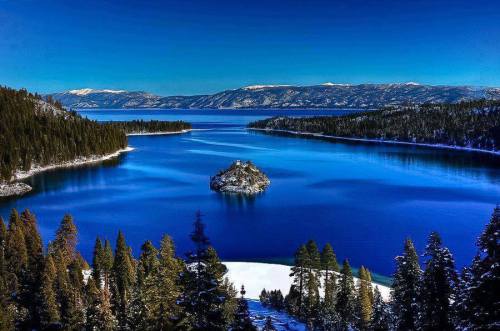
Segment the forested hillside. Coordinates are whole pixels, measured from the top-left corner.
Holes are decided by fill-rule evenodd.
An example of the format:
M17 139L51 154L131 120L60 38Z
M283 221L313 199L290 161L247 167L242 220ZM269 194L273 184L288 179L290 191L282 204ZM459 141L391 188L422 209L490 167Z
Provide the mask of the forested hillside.
M500 101L479 100L454 104L427 104L413 107L393 108L336 117L289 118L285 117L273 118L250 123L249 128L317 133L327 135L343 137L375 139L428 144L440 144L452 146L467 147L493 151L500 151Z
M9 180L16 170L28 170L35 164L41 166L93 155L102 155L114 152L127 146L127 139L123 131L115 126L111 125L102 125L95 122L81 117L75 113L65 111L58 102L54 102L50 99L46 102L41 100L39 96L29 93L25 90L16 90L0 86L0 180Z
M158 247L146 240L135 257L122 232L118 233L114 250L110 241L96 238L91 266L84 260L77 249L77 230L71 215L64 216L54 238L45 250L35 216L27 210L19 214L13 209L7 227L0 217L0 330L234 330L256 331L249 314L248 305L243 297L237 298L237 291L225 277L227 270L206 235L199 212L196 217L192 234L193 250L183 259L177 255L171 238L165 234ZM262 304L273 309L283 310L305 322L311 330L496 330L500 324L500 239L500 208L497 207L477 243L478 251L470 267L464 268L460 274L456 271L452 254L436 232L431 234L421 260L411 240L406 240L402 255L397 257L390 301L384 301L378 289L373 287L369 270L361 266L359 273L359 281L355 282L351 268L347 259L339 268L333 248L327 243L320 253L315 241L310 241L297 250L291 276L295 280L287 296L278 291L263 291L261 295ZM268 319L265 330L272 330L272 321ZM256 277L250 272L247 277Z
M191 124L183 121L161 121L153 120L149 121L139 120L129 121L121 122L117 121L109 122L109 124L123 131L127 134L156 133L177 132L191 129Z

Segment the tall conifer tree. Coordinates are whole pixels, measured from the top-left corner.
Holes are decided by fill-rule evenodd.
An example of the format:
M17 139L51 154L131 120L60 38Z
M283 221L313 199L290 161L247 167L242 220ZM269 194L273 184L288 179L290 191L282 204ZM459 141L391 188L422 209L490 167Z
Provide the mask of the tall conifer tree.
M462 326L471 329L487 329L491 330L500 328L500 223L500 208L498 205L494 210L490 221L482 233L477 242L478 252L471 265L468 272L468 279L462 279L466 284L462 289L461 295L465 296L465 301L462 305Z
M426 266L422 279L420 298L420 314L419 327L423 330L453 330L451 303L455 301L454 292L453 290L457 280L453 257L448 249L442 246L441 238L435 231L430 235L424 256L427 257Z
M324 274L324 305L330 306L334 305L337 292L337 273L339 270L338 262L337 261L336 256L331 245L328 242L324 247L321 254L321 264Z
M341 270L340 289L336 305L336 309L339 315L341 323L341 329L346 330L354 321L355 297L355 288L354 281L351 268L347 259L343 261L343 266Z
M421 269L418 260L418 256L411 240L407 239L405 242L403 255L396 257L396 271L393 278L391 297L392 295L392 309L394 316L395 328L399 330L416 330L419 307L418 299L420 291L420 285Z

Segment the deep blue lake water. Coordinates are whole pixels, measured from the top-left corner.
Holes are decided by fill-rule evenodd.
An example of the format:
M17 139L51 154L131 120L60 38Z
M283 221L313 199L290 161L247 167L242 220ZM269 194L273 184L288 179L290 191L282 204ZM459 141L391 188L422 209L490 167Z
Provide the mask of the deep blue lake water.
M278 114L272 111L165 111L129 110L125 111L83 111L82 115L99 120L159 119L164 120L181 119L192 123L197 130L181 135L129 137L129 143L136 149L104 164L52 171L36 175L26 181L34 186L33 192L21 198L0 201L0 214L7 220L10 208L31 209L37 216L44 239L50 241L64 213L72 213L79 229L81 250L89 260L96 234L114 240L118 229L123 230L136 255L143 241L150 238L157 243L165 232L173 237L180 255L191 247L188 238L196 209L202 211L212 243L224 259L239 260L283 261L291 258L298 245L311 238L321 246L326 242L331 242L340 260L347 257L354 266L364 265L379 274L390 275L394 268L394 257L401 252L405 237L411 237L421 253L427 237L433 229L441 233L444 242L452 251L459 266L469 263L475 252L474 242L488 220L495 205L500 202L500 158L480 154L425 148L368 143L331 142L322 140L297 138L248 131L243 127L250 121ZM251 160L269 176L272 183L264 194L251 198L222 195L209 190L209 177L236 159ZM300 114L319 114L308 111Z

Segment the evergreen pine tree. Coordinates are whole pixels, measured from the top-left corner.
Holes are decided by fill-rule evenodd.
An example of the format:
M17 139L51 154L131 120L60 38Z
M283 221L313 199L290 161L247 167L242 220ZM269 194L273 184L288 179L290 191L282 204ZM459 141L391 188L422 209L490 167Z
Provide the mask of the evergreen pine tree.
M104 253L102 243L99 237L96 237L96 238L94 246L92 262L92 277L95 281L95 285L97 288L101 288L102 274L102 267L103 269L102 263L103 255Z
M462 311L469 312L462 315L465 322L461 323L466 327L473 329L495 330L500 327L500 239L500 207L497 206L494 210L490 221L477 241L478 253L473 262L470 268L470 280L466 280L469 286L463 289L464 294L466 298Z
M339 268L336 256L331 245L328 242L324 247L321 254L321 264L324 274L324 304L330 307L335 304L335 298L337 294L337 272L339 272Z
M60 323L60 315L55 287L56 283L57 271L52 256L48 255L45 260L43 274L42 274L41 297L40 315L41 317L41 325L43 329L56 329Z
M305 318L308 325L312 328L314 327L320 302L319 290L320 286L321 270L321 257L317 245L313 240L309 240L306 246L308 257L307 261L306 286L306 305Z
M376 331L384 331L389 330L390 326L390 317L389 308L387 304L383 299L378 287L376 285L374 292L374 297L373 310L370 323L370 329Z
M43 247L42 240L40 236L35 216L27 210L26 210L21 213L20 217L24 227L24 232L28 262L26 273L26 277L24 280L24 287L21 293L22 297L23 305L28 308L29 314L27 325L25 327L31 329L40 327L40 317L38 313L41 302L39 301L40 297L41 277L43 270Z
M66 269L76 256L77 233L77 229L74 223L71 215L67 214L63 218L57 231L54 241L50 243L49 249L49 253L53 254L54 260L57 268Z
M7 239L7 228L1 216L0 218L0 330L10 330L14 329L14 318L12 310L12 306L10 301L10 297L11 297L7 282L7 274L5 254Z
M141 247L141 254L138 262L137 275L137 281L140 287L144 285L144 281L149 277L153 277L153 276L158 270L159 265L158 256L158 250L154 246L151 241L147 240Z
M369 326L372 315L373 303L373 292L371 284L371 276L368 270L362 265L359 270L359 275L357 299L357 310L356 315L358 323L358 328L361 330L367 330Z
M118 322L119 329L123 330L127 328L127 308L132 292L132 288L134 284L134 265L131 259L130 250L126 243L125 237L121 231L119 231L116 243L115 253L111 279L112 283L111 290L112 288L112 303Z
M341 270L340 283L340 288L336 305L336 311L338 312L341 324L341 330L347 330L349 326L353 323L354 319L355 299L355 290L354 281L351 268L347 259L345 259Z
M178 299L182 291L180 283L180 275L183 269L183 263L175 255L175 250L173 240L168 236L164 236L161 241L159 253L158 269L156 273L146 281L144 288L144 294L147 307L154 320L154 325L163 330L170 328L178 322L181 312L181 308L178 303Z
M418 256L411 240L405 240L404 255L396 257L396 271L393 278L391 297L392 297L392 309L395 327L398 330L416 330L419 305L418 300L420 285L421 269L418 260Z
M232 330L249 331L253 331L258 329L252 324L248 307L248 303L244 296L246 292L243 285L240 292L240 297L238 300L238 304L232 328Z
M201 215L198 211L194 224L194 229L191 238L195 246L195 251L187 254L186 269L181 280L184 288L180 301L183 308L183 318L181 325L197 330L225 329L228 323L226 316L225 305L225 301L229 299L228 294L223 285L223 277L227 270L225 266L221 263L215 251L212 247L208 247L209 241L204 231L204 225L201 219Z
M267 315L265 324L262 330L263 331L276 331L276 329L273 324L270 316L268 316Z
M25 240L24 225L19 216L18 212L14 208L10 215L5 248L6 272L6 276L7 290L10 295L12 304L11 309L15 314L14 316L16 328L29 328L30 324L29 304L26 303L26 298L28 275L28 253Z
M110 283L111 281L111 276L113 268L114 260L114 256L110 241L106 240L100 261L101 265L101 269L103 281L104 288L105 288L109 291L111 291ZM95 284L98 285L100 284Z
M293 314L302 318L305 313L304 304L305 306L305 298L306 280L308 269L307 271L307 266L309 262L309 254L305 245L301 245L295 254L295 258L294 265L291 269L291 273L290 276L294 278L293 283L294 288L290 292L292 295L289 299L293 297L293 294L297 294L296 300L288 300L289 305L289 309ZM296 307L290 305L296 301Z
M454 329L452 319L451 302L455 301L453 289L457 279L453 258L450 252L446 247L442 247L441 238L435 231L430 235L424 256L427 256L426 267L422 279L420 297L420 301L419 327L423 330L450 330Z

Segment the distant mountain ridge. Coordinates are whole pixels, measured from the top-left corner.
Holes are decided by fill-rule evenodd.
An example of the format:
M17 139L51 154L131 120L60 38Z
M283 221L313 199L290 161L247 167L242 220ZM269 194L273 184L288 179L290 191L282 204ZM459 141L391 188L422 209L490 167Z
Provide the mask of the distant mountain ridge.
M109 109L132 108L187 109L319 109L345 108L370 109L391 106L397 106L411 104L436 103L454 103L468 100L487 99L500 100L500 88L460 86L443 86L423 85L416 83L407 83L381 84L356 84L358 85L328 83L310 86L272 85L254 85L232 90L228 90L210 95L176 96L160 96L141 91L108 90L110 89L97 90L89 88L51 94L54 99L59 101L66 107L77 109L82 108L98 108Z

